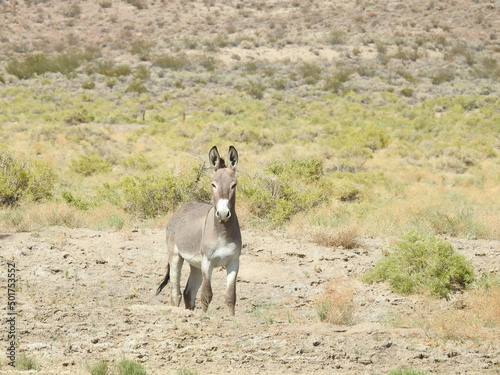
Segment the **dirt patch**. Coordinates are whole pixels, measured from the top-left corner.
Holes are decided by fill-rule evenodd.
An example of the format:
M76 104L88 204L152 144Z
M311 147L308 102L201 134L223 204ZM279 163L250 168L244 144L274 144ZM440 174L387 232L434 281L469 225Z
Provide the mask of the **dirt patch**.
M478 338L463 337L448 339L415 320L416 313L425 314L433 305L442 309L454 301L430 301L422 297L403 297L390 292L385 285L365 285L356 278L381 257L386 240L363 237L358 248L350 250L325 248L271 234L243 231L244 246L238 283L238 299L235 318L226 315L223 295L225 271L214 271L214 299L207 315L198 308L193 312L169 306L169 288L157 297L155 291L163 276L166 263L163 231L127 231L108 233L82 229L52 228L40 232L4 234L0 240L1 282L6 285L7 261L16 261L18 283L17 300L17 320L18 350L25 351L39 362L42 374L86 374L85 365L101 359L117 361L125 357L143 362L150 374L174 373L180 369L190 369L202 374L219 374L231 371L236 374L258 373L383 374L392 369L405 366L440 374L496 374L500 369L500 328L488 328L488 333ZM353 326L334 325L320 322L315 304L325 282L337 277L348 278L355 288ZM500 272L500 241L451 240L456 249L470 259L478 271ZM2 344L2 373L11 373ZM2 303L2 312L6 315L6 303Z

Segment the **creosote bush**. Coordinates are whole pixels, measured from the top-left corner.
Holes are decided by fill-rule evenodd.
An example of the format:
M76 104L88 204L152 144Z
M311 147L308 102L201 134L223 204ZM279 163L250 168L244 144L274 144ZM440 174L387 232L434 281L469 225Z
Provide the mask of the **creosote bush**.
M317 182L323 174L322 160L314 158L303 158L301 159L294 159L288 162L272 162L265 169L263 173L253 178L242 177L241 192L250 204L251 211L260 218L268 219L274 224L281 225L288 221L293 214L312 207L326 200L326 193Z
M70 168L75 172L82 175L86 176L90 176L97 173L106 173L111 171L112 167L110 163L100 156L96 154L89 155L81 155L75 158L71 161Z
M401 294L429 293L441 297L447 297L453 292L467 288L474 280L474 269L468 260L463 256L455 251L450 243L435 236L425 236L414 233L409 233L393 247L389 253L371 269L362 276L363 282L376 282L387 281L393 290Z
M128 212L136 216L143 218L149 218L158 216L174 210L182 203L193 200L210 201L211 197L205 188L208 184L200 185L200 181L204 180L202 175L203 169L203 165L192 167L190 172L183 176L178 176L169 171L150 173L143 175L134 175L125 177L117 185L104 187L102 195L104 196L109 193L107 199L113 203L120 205Z
M37 160L29 161L20 161L15 159L10 153L4 152L0 152L0 205L12 206L24 199L37 202L52 197L52 191L57 177L52 167L45 163Z

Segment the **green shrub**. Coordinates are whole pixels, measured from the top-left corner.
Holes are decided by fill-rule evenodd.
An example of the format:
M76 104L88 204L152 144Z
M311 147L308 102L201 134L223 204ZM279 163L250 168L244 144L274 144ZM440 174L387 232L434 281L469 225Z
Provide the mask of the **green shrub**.
M251 81L244 85L243 87L243 91L244 91L249 95L255 99L259 100L263 99L265 90L266 90L266 86L260 81Z
M321 177L323 172L322 161L314 158L304 158L302 159L294 159L289 162L273 162L266 167L263 173L253 178L242 176L241 191L250 205L250 209L256 216L269 220L274 224L281 225L288 221L293 214L310 208L326 200L326 193L316 181Z
M390 370L388 373L388 375L425 375L429 372L416 370L415 369L408 367L404 366L394 370Z
M325 79L325 83L323 87L323 90L332 92L336 93L340 93L343 89L345 83L349 81L352 73L349 69L341 68L333 74Z
M70 168L75 172L82 175L86 176L90 176L97 173L106 173L111 171L112 167L110 163L100 156L96 154L89 155L81 155L73 159L70 164Z
M144 80L140 78L136 78L126 89L125 92L130 93L138 93L140 94L148 92L148 91L144 84Z
M56 181L57 177L52 167L45 163L38 161L17 161L11 154L4 152L0 152L0 205L16 205L21 199L26 199L34 201L40 201L51 197L53 188Z
M346 43L347 39L348 39L348 35L345 31L341 30L332 30L327 36L326 41L331 44L334 45L338 45Z
M65 191L62 194L63 199L69 204L78 208L82 210L87 210L95 206L95 203L84 199L79 197L75 197L71 192Z
M449 68L443 68L439 70L432 76L432 82L434 85L438 85L446 82L450 82L455 79L455 72Z
M139 155L132 155L124 159L121 163L123 166L128 168L145 171L155 169L158 165L158 163L151 160L142 154L137 154Z
M139 217L145 218L158 216L174 210L181 203L193 200L210 201L210 196L206 189L199 184L202 180L202 165L193 167L186 175L180 177L176 176L169 171L150 173L143 176L129 176L124 178L118 185L119 195L118 200L125 210ZM117 201L116 196L110 198L115 200L115 205Z
M470 285L474 278L474 271L472 266L466 258L454 250L450 243L435 236L425 236L414 233L409 233L393 247L391 252L376 264L374 268L366 272L361 278L366 282L376 282L387 281L394 291L404 294L412 294L422 292L427 292L442 297L446 297L451 293L457 290L464 289Z
M87 74L97 73L98 74L104 75L108 77L118 78L118 77L130 75L132 73L132 69L127 65L116 65L110 61L105 61L97 63L95 66L93 66L87 69Z
M41 53L29 54L22 60L13 59L6 65L6 71L10 74L17 76L20 79L28 79L35 75L41 75L48 72L58 72L64 74L68 74L80 67L87 57L84 53L76 51L78 52L71 52L49 56Z
M190 62L186 56L163 55L158 57L153 61L153 65L157 66L161 68L177 71L185 70L189 69L191 65Z
M96 82L88 80L90 81L86 81L82 83L82 88L87 90L92 89L96 88L95 87L95 83Z
M124 359L117 363L117 365L118 375L146 375L147 373L143 365L138 362L134 360L130 360Z
M322 68L318 65L314 63L304 62L298 68L299 72L304 80L305 84L310 84L312 85L317 83L321 78Z

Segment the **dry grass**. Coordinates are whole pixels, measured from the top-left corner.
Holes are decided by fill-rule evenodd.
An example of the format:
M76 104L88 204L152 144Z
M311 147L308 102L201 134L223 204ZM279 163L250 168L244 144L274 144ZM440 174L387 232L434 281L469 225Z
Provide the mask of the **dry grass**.
M500 287L496 286L488 290L480 289L467 292L462 295L452 302L446 302L427 301L423 304L426 308L418 310L418 316L414 316L415 325L422 327L441 338L447 340L456 340L461 341L469 339L492 339L496 334L498 327L500 327Z
M313 242L321 246L336 248L337 247L341 247L345 249L350 249L355 248L359 245L358 240L358 236L359 232L357 226L344 226L337 228L332 228L316 227L312 229L312 238Z
M353 325L355 308L354 302L355 288L351 281L346 277L337 277L325 283L324 291L318 298L316 304L318 314L321 321L333 324L342 325Z
M122 210L111 205L105 205L94 208L88 211L81 210L64 202L47 202L38 204L30 203L25 204L13 209L7 209L0 211L0 228L5 231L23 232L28 231L37 230L44 227L57 226L62 226L72 228L86 227L101 230L106 230L111 229L115 230L120 229L127 223L131 223L130 217Z

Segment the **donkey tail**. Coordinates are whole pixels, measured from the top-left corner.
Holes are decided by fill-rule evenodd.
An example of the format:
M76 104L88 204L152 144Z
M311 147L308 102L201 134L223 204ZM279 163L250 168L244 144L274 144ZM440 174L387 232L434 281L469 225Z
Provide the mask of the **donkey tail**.
M163 289L167 284L170 278L170 264L167 265L167 270L166 275L164 279L159 286L156 292L156 295L158 295Z

